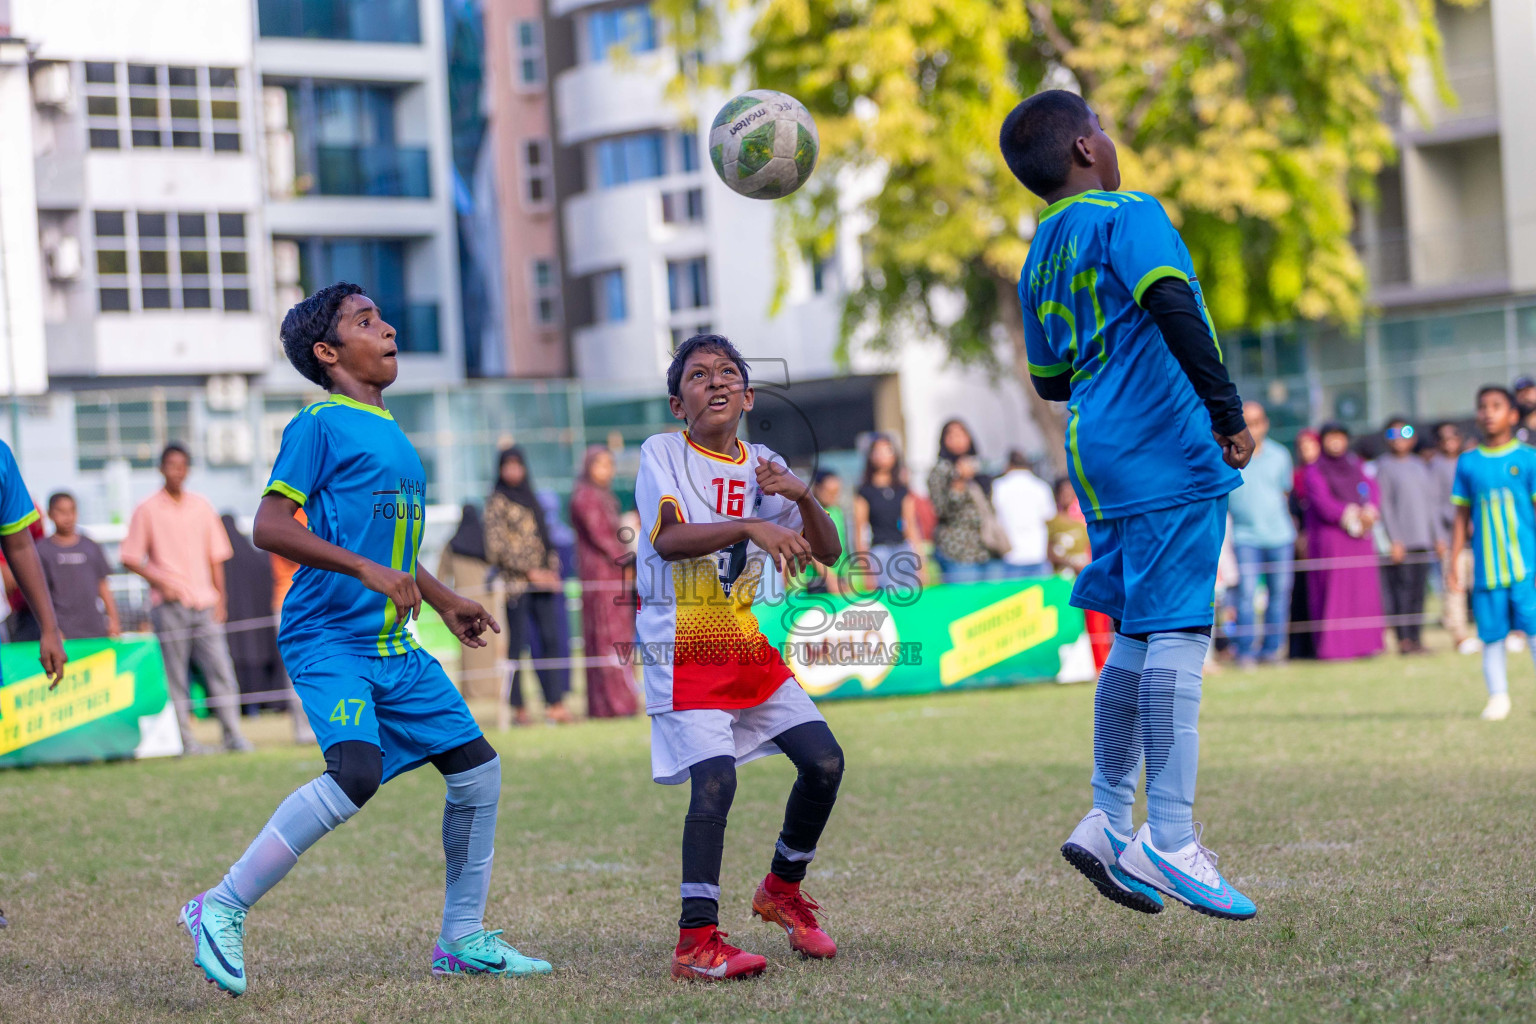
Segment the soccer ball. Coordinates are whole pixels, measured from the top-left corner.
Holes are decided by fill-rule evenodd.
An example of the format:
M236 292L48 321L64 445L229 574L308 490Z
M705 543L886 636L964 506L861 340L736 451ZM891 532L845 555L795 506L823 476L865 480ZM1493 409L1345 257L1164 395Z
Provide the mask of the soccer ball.
M807 181L818 161L819 139L815 123L807 109L792 96L769 90L751 90L735 97L723 106L713 121L708 142L710 156L715 170L725 184L738 194L757 199L778 199L793 193Z

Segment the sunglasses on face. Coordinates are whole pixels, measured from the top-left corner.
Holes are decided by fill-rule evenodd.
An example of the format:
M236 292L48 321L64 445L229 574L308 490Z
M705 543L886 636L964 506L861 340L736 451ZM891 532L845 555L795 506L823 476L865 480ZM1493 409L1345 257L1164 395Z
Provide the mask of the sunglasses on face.
M1414 427L1410 425L1402 425L1404 426L1391 428L1385 431L1385 437L1388 441L1407 440L1411 440L1416 436Z

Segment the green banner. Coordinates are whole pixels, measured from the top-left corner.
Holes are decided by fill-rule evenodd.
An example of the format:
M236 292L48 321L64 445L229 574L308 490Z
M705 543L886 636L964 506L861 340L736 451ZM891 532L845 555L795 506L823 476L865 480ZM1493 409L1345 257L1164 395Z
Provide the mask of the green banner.
M1082 612L1068 604L1072 584L1062 578L932 586L916 592L840 596L795 594L778 608L759 608L758 617L765 636L778 647L806 690L818 700L909 694L1044 681L1075 682L1092 678L1092 663Z
M174 711L168 700L164 669L158 641L152 637L71 641L65 646L69 659L60 685L52 688L40 667L38 643L8 643L0 646L0 767L180 754L181 746Z

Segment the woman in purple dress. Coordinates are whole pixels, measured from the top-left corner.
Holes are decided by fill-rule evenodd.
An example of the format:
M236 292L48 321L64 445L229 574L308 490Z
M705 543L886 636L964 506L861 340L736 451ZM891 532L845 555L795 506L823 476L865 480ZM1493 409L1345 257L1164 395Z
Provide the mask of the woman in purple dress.
M622 662L615 663L619 646L634 640L635 606L624 585L625 568L633 559L621 537L619 501L610 487L616 470L612 454L605 447L588 447L581 475L571 492L571 521L575 532L579 576L583 587L582 605L583 629L587 660L586 683L589 718L633 716L637 711L636 691L630 668Z
M1371 532L1379 516L1379 495L1376 483L1365 475L1363 462L1349 450L1350 436L1344 427L1332 422L1321 429L1322 456L1304 472L1305 521L1309 559L1333 561L1309 574L1309 608L1311 619L1318 624L1315 631L1316 657L1327 660L1356 658L1372 655L1383 649L1379 570ZM1350 625L1331 625L1348 620Z

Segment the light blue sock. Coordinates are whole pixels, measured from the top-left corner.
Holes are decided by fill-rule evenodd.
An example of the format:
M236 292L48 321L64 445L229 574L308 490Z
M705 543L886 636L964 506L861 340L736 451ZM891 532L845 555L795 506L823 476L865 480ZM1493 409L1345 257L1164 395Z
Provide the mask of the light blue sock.
M1507 676L1507 660L1505 642L1500 640L1492 643L1485 643L1482 654L1483 670L1486 687L1490 696L1506 694L1508 689ZM1536 643L1532 643L1532 657L1536 659Z
M329 775L322 775L289 795L279 806L265 826L219 884L209 893L209 897L229 906L248 910L286 875L305 851L322 837L357 813L358 809Z
M494 842L501 785L501 766L498 758L465 772L445 776L447 792L443 822L443 842L446 864L445 902L441 938L445 945L462 940L482 930L494 852Z
M1117 634L1098 680L1094 700L1094 768L1091 778L1094 806L1108 816L1112 827L1124 836L1133 833L1132 810L1142 757L1142 742L1138 722L1139 687L1147 650L1146 643Z
M1193 633L1167 632L1150 634L1139 694L1139 709L1147 778L1148 815L1154 847L1171 853L1194 842L1192 810L1198 765L1198 721L1203 663L1211 639L1207 636Z

